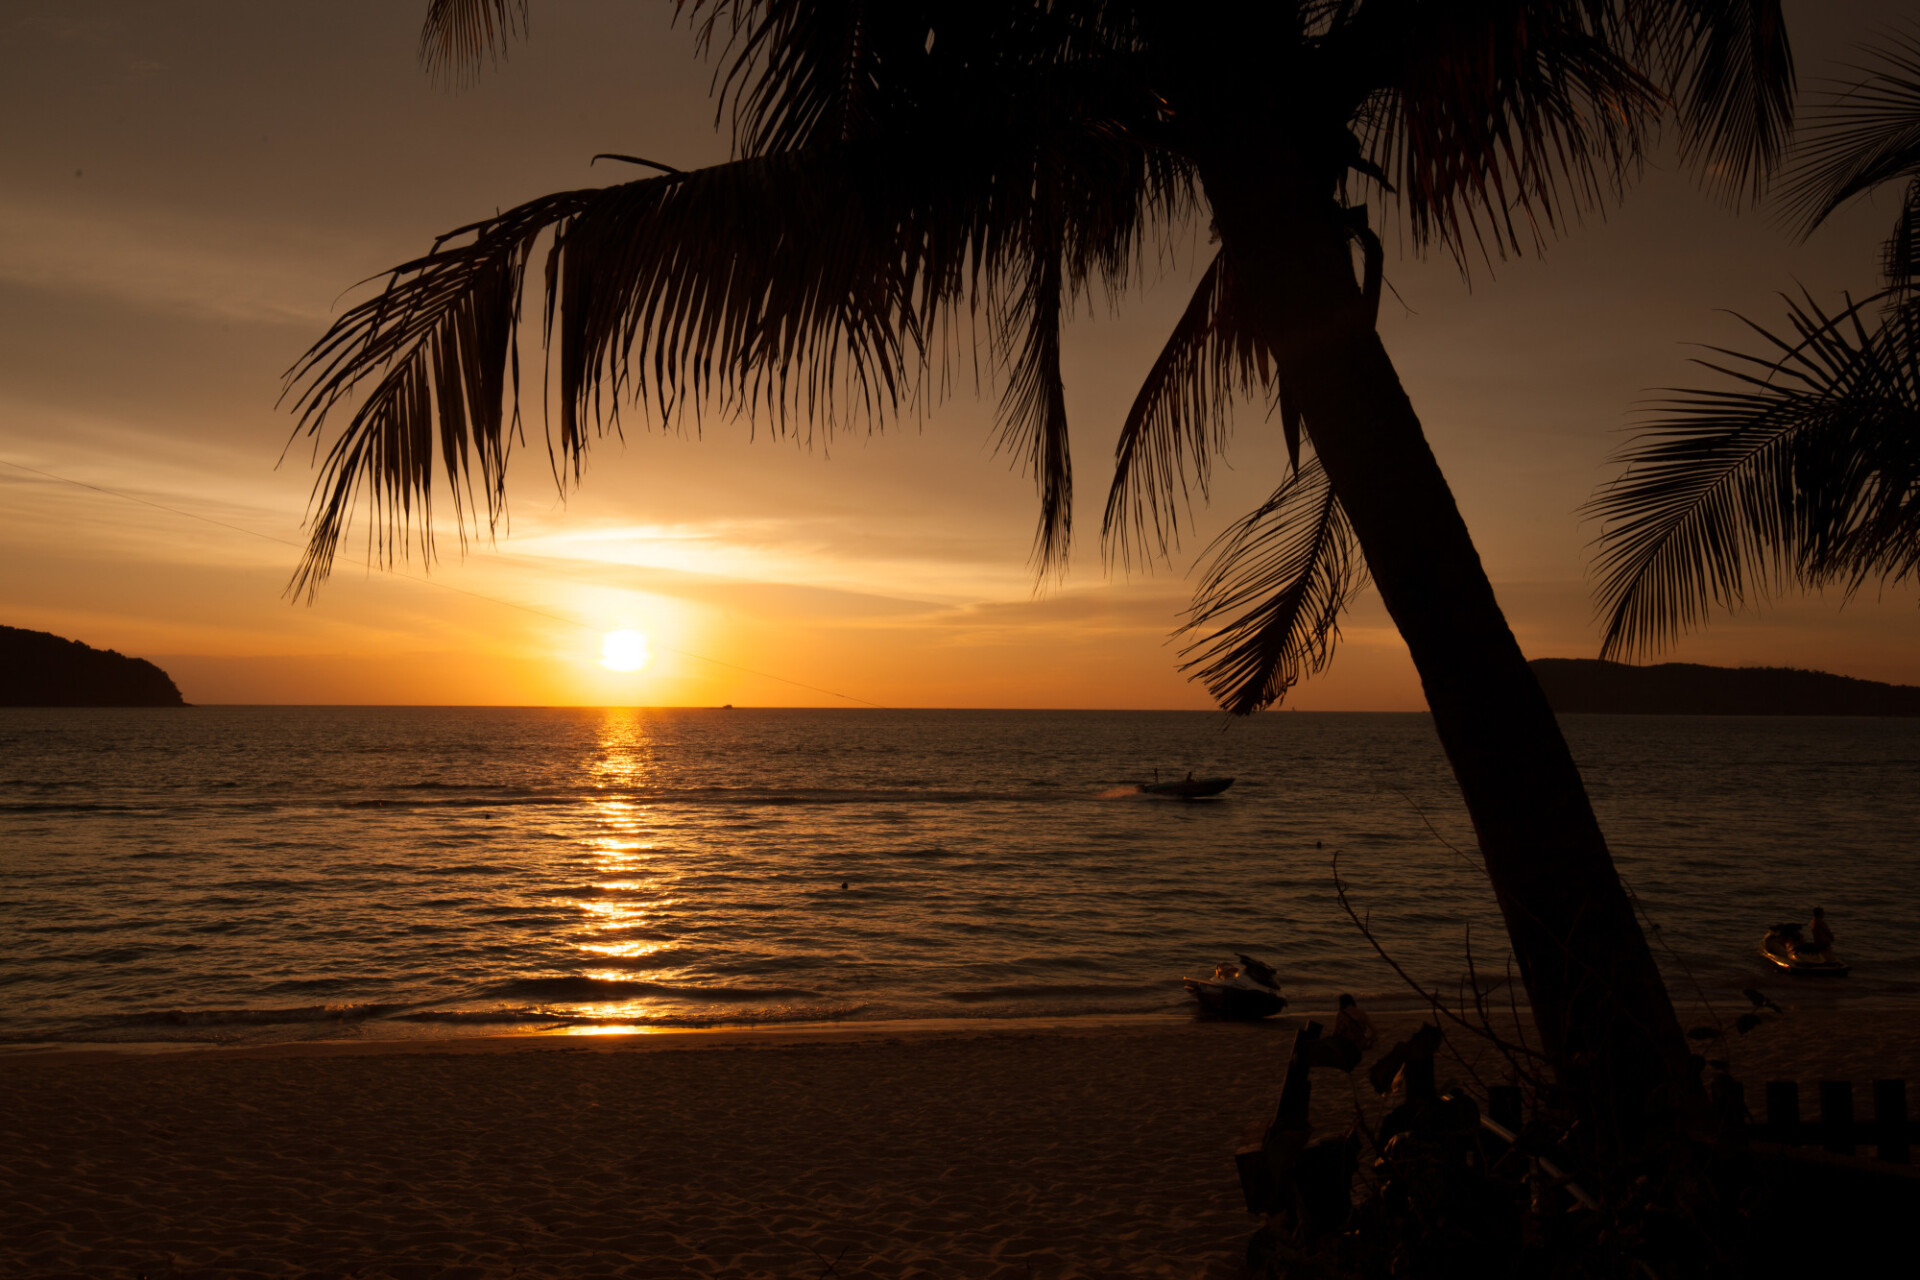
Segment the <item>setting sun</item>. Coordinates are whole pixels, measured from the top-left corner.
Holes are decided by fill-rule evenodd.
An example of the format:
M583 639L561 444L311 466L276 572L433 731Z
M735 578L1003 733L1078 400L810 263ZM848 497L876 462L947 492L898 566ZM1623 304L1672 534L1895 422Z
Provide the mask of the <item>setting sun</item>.
M634 672L646 666L651 656L647 637L643 633L633 630L618 630L605 634L602 645L600 665L610 670L621 672Z

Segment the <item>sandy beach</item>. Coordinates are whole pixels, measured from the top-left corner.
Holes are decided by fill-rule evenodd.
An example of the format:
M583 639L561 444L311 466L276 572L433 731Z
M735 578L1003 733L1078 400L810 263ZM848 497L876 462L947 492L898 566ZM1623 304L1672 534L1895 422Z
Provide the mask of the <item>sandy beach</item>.
M1252 1025L1169 1022L1077 1027L916 1030L851 1025L819 1036L756 1033L318 1044L166 1055L73 1054L0 1060L0 1273L12 1277L354 1276L365 1280L527 1276L1234 1277L1251 1224L1241 1205L1231 1152L1270 1115L1297 1018ZM1908 1076L1920 1050L1920 1019L1809 1013L1741 1042L1747 1080ZM1342 1131L1362 1095L1337 1072L1316 1072L1316 1127ZM1381 1030L1400 1035L1418 1020L1395 1016Z

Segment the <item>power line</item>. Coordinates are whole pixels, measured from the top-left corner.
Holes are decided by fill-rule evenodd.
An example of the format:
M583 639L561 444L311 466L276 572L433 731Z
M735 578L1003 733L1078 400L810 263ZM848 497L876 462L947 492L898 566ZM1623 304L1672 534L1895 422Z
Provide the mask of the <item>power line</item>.
M0 459L0 463L56 481L151 507L258 538L299 549L301 544L288 540L140 497L136 495L84 482L5 459Z
M51 480L143 505L280 545L303 549L302 544L111 488L84 482L0 457L1 464ZM592 630L585 623L533 606L488 595L396 569L387 570L398 577L500 606L515 609L583 630ZM688 651L662 645L657 647L662 651L775 682L880 709L882 704Z

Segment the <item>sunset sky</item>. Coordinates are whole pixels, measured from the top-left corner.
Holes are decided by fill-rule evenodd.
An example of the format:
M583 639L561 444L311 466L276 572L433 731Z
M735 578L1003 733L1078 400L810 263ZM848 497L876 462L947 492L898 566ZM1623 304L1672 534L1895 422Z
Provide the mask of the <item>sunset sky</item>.
M1028 554L1036 504L1031 481L991 451L991 396L964 384L920 426L806 445L715 419L698 439L638 429L598 449L581 489L560 499L537 438L519 453L510 485L511 528L461 554L450 536L430 574L368 570L354 549L312 606L285 600L314 472L277 400L282 373L381 269L421 252L441 232L549 190L630 179L631 168L587 165L595 152L632 152L689 167L724 159L703 65L665 3L535 0L531 37L470 88L435 84L414 57L422 0L129 3L9 0L0 25L0 363L0 548L0 624L45 630L158 661L192 702L855 705L822 691L895 706L1205 708L1169 642L1199 549L1277 484L1285 454L1261 410L1243 411L1231 454L1183 547L1153 571L1107 572L1096 540L1118 423L1189 288L1197 244L1178 242L1162 279L1115 314L1082 315L1069 331L1068 400L1075 431L1077 549L1069 576L1036 594ZM1464 282L1452 262L1390 255L1382 328L1528 656L1594 656L1598 642L1586 573L1593 527L1577 515L1656 389L1691 380L1691 344L1740 341L1736 311L1773 323L1780 291L1806 285L1822 303L1870 287L1893 201L1855 206L1801 246L1764 212L1735 213L1701 192L1663 151L1622 205L1549 249ZM1701 662L1806 666L1920 684L1914 592L1875 599L1792 598L1688 636L1668 656ZM1419 709L1418 681L1375 596L1353 610L1335 666L1290 699L1304 709ZM1815 85L1911 7L1893 0L1788 4L1803 89ZM600 665L605 634L643 632L654 656L634 673ZM139 502L49 479L39 471L133 496Z

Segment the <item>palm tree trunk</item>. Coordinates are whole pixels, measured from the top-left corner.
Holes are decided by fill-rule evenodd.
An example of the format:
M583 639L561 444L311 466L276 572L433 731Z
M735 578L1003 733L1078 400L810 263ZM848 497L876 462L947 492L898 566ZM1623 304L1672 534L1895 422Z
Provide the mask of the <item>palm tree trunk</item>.
M1437 730L1460 785L1529 997L1536 1025L1569 1102L1590 1119L1596 1147L1622 1153L1639 1148L1652 1113L1695 1110L1702 1102L1676 1016L1560 729L1502 614L1475 548L1356 284L1349 237L1325 188L1294 178L1269 154L1256 163L1202 164L1203 179L1233 274L1239 316L1268 342L1303 413L1309 436L1358 537L1374 581L1414 660Z

